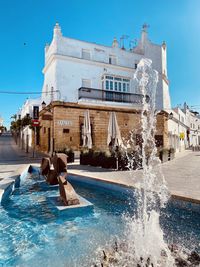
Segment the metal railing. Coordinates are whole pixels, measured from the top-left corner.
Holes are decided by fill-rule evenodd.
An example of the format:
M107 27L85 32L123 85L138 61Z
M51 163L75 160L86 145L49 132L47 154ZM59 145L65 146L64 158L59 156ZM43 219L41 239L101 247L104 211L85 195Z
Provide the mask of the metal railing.
M118 102L125 103L142 104L143 98L144 96L141 94L135 94L131 93L119 92L107 90L98 89L83 87L82 87L78 89L78 98L81 99L89 99L94 100L105 101ZM149 99L148 95L146 98L147 102Z

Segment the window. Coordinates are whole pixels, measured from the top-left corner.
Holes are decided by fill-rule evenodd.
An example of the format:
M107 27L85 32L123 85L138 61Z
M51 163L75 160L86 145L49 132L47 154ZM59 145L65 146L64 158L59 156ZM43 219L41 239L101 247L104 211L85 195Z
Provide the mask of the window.
M69 133L71 131L68 129L63 129L63 133Z
M106 80L106 90L109 90L109 82L110 81Z
M102 79L102 87L103 89L113 91L126 93L130 91L130 79L118 77L109 75L104 75Z
M118 77L113 78L118 81L121 81L122 79Z
M127 85L127 92L129 92L129 91L130 84L129 83L125 84Z
M85 59L90 60L91 59L90 50L82 49L82 58Z
M123 83L123 92L126 92L126 83Z
M119 82L118 85L119 91L121 91L121 82Z
M82 79L82 87L91 88L91 80L87 79Z
M110 90L113 90L113 81L110 81Z
M113 80L113 77L111 76L106 76L106 79Z
M109 64L117 65L115 64L117 64L117 60L116 56L112 55L109 55Z
M119 90L118 89L118 83L117 82L113 83L115 84L115 91Z

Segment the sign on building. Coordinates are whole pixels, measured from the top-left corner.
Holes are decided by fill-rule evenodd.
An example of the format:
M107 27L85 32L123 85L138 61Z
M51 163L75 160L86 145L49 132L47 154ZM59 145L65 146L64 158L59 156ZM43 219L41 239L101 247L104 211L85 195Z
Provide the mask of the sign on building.
M58 125L63 126L72 126L72 121L68 120L58 120L57 124L58 122Z
M33 106L33 119L39 119L39 106Z

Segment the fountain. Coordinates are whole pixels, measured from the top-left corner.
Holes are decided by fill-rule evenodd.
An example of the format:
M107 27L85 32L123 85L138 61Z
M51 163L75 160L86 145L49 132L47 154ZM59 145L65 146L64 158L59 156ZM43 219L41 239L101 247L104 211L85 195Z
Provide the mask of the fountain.
M156 128L156 115L155 104L156 88L158 80L158 73L152 69L150 60L144 59L139 62L135 77L136 81L140 91L144 95L141 115L142 133L142 147L141 151L142 161L142 178L137 186L137 196L138 204L136 214L132 217L126 218L127 224L127 250L129 261L132 261L132 266L145 266L173 266L174 262L167 244L164 242L163 233L159 224L159 216L160 208L164 207L169 197L169 193L160 167L160 161L156 155L157 151L154 139ZM146 96L150 96L147 102Z
M160 159L156 156L157 150L154 137L156 130L156 117L157 113L155 106L156 89L158 81L158 73L152 67L152 62L147 59L142 59L139 63L134 78L137 88L144 97L143 98L141 117L142 143L141 147L142 177L136 186L136 191L134 196L137 200L137 207L134 215L126 214L124 218L126 226L125 233L125 239L117 241L114 246L103 251L101 261L97 260L96 266L100 266L109 267L113 266L140 267L161 267L184 266L199 266L200 258L196 252L185 252L174 244L168 245L164 239L164 235L160 225L160 213L161 209L165 208L170 196L161 168ZM129 158L129 164L130 168L134 160L133 158ZM132 131L130 141L134 139L134 133ZM193 263L191 259L193 257Z

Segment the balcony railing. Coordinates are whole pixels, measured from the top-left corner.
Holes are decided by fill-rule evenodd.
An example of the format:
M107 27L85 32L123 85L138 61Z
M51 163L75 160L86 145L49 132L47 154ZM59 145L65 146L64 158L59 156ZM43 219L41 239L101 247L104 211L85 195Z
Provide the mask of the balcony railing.
M144 96L141 94L137 94L129 93L104 90L91 88L82 87L78 89L78 98L81 99L87 99L103 101L118 102L125 103L142 104L143 98ZM148 95L146 98L147 102L149 99Z

